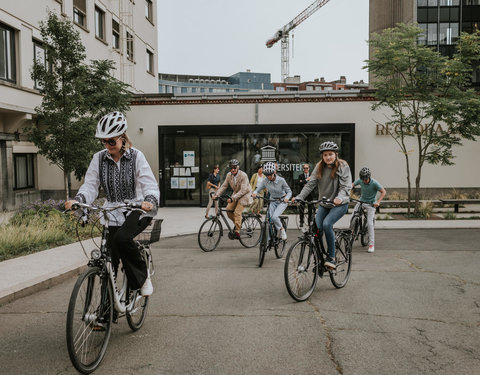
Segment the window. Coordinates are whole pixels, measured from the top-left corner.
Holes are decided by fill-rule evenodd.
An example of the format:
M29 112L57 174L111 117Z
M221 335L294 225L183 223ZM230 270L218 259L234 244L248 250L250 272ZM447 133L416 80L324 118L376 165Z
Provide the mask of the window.
M14 162L14 189L34 188L34 160L35 154L13 154Z
M75 23L84 27L86 27L86 0L74 0L73 3L73 18Z
M154 74L154 54L150 51L147 48L146 52L147 58L146 65L147 63L146 68L147 72Z
M15 34L14 30L0 23L0 79L9 81L16 82L16 67L15 44Z
M105 12L99 8L95 6L95 34L97 38L104 40L105 38Z
M131 60L129 61L134 61L134 44L133 35L128 32L126 32L126 36L127 52L127 59Z
M112 44L114 49L120 49L120 26L118 22L112 19Z
M38 64L43 65L47 70L47 63L48 65L46 53L44 46L41 43L34 40L33 42L34 56L34 64ZM36 79L35 78L34 86L37 90L42 88L40 84L38 83Z
M146 0L145 5L145 16L149 21L153 23L153 8L152 1L150 0Z

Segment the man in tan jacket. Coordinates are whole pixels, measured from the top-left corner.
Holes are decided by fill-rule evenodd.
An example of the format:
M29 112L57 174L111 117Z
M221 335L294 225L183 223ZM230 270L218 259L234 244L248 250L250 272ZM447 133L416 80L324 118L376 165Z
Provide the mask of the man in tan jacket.
M244 172L239 170L239 161L233 158L229 163L230 171L227 175L224 182L217 191L213 198L216 199L230 186L233 191L231 199L228 199L228 204L226 208L228 217L234 222L235 230L235 238L240 239L240 232L243 208L252 204L253 200L251 196L252 191L247 174Z

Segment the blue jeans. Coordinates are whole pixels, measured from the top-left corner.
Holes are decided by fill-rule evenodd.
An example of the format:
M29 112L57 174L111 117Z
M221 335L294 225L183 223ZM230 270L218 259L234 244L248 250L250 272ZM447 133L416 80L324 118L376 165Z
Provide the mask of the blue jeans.
M276 228L278 232L282 227L282 225L281 221L279 217L284 211L288 205L287 203L283 202L278 202L274 201L276 202L271 202L269 208L269 214L271 222L275 225L275 229ZM285 230L288 228L284 228Z
M328 255L331 259L335 259L335 237L333 229L333 225L342 217L347 213L348 208L348 204L342 204L344 205L337 206L333 208L327 208L320 206L316 214L315 220L317 227L319 231L325 233L328 251Z

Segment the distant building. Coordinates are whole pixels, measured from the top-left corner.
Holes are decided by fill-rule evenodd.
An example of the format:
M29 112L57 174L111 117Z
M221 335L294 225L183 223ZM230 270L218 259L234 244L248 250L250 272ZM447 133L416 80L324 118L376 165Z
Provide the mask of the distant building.
M216 76L194 75L171 74L159 73L158 90L159 93L182 94L208 93L218 93L243 92L269 90L273 90L270 73L258 73L247 71L245 72L239 72L231 76Z
M275 83L271 83L276 91L316 91L349 90L355 90L364 89L368 88L368 84L363 82L363 80L349 84L346 81L346 76L341 76L339 80L328 82L322 77L319 80L318 78L312 81L301 82L301 79L299 75L292 77L288 77L285 82Z
M417 22L420 28L424 29L424 36L417 42L430 46L445 56L450 56L454 53L456 44L461 32L471 33L480 29L480 0L370 0L369 11L369 33L380 33L383 29L394 27L399 23L406 23ZM475 85L480 85L480 71L478 63L473 66L476 68L472 80ZM372 77L368 78L372 83Z

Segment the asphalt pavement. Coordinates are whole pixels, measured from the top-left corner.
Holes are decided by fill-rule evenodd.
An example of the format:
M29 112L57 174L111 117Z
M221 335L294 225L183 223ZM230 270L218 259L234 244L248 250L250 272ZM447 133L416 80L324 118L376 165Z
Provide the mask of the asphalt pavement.
M237 242L223 238L216 250L206 253L199 249L196 234L164 238L152 247L156 272L153 278L154 289L145 324L138 332L132 332L123 317L114 327L105 358L96 374L170 375L199 374L211 375L238 374L345 374L375 375L380 374L479 374L480 364L480 247L480 231L476 229L406 229L399 230L377 229L376 234L376 253L370 254L356 242L354 248L351 278L343 289L335 289L327 276L320 280L309 301L297 304L287 293L283 277L284 260L275 258L273 251L267 253L264 266L257 268L258 248L245 249ZM0 307L0 373L11 374L75 374L66 350L65 335L66 312L75 277L70 277L56 285ZM288 233L290 246L299 234L292 228Z
M75 243L0 262L0 305L7 303L52 286L76 274L85 267L88 259L79 243ZM162 228L162 239L196 233L204 219L205 209L196 207L169 207L160 209L156 217L163 219ZM480 228L480 220L376 220L376 229L407 229L411 228L420 229L434 228L441 229L466 228ZM348 227L350 216L346 214L336 225L336 227ZM91 241L85 241L84 246L88 253L97 246ZM289 229L296 229L295 215L290 215Z

